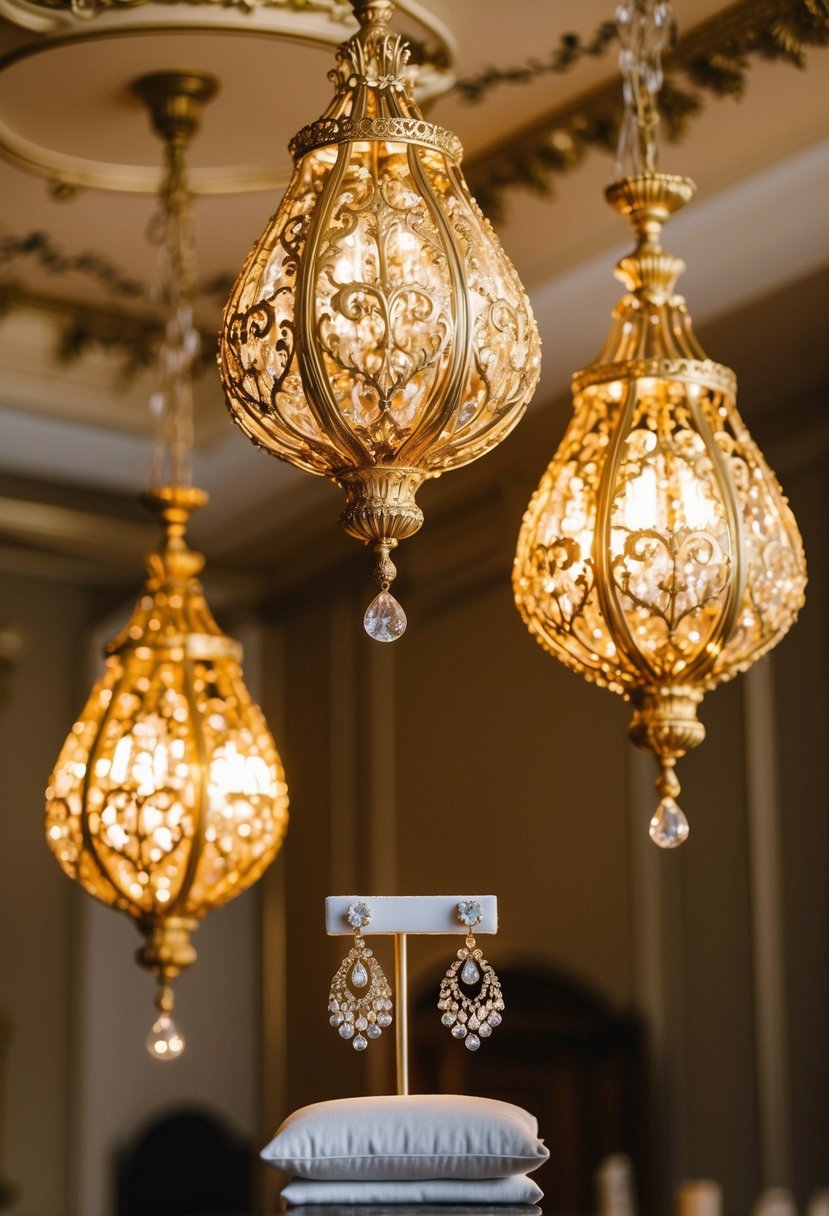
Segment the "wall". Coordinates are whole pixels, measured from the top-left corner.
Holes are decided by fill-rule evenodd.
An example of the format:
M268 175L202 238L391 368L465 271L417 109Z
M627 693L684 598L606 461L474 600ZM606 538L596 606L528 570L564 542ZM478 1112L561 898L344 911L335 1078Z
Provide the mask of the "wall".
M627 707L561 668L530 639L510 602L509 573L520 514L564 428L567 402L534 412L497 453L422 490L425 529L399 550L400 590L411 624L403 641L385 648L366 640L359 623L372 592L368 555L345 538L322 551L338 555L321 574L307 555L301 583L291 560L273 561L269 627L261 652L249 646L248 681L260 690L289 774L292 822L283 855L259 889L207 919L196 938L200 961L179 985L179 1017L190 1042L184 1059L160 1072L143 1054L153 985L131 960L138 938L127 920L92 904L62 875L42 842L42 790L60 744L88 688L85 638L100 596L70 582L3 572L0 612L25 624L32 643L0 715L0 913L0 1007L13 1017L1 1168L21 1186L18 1216L105 1216L113 1150L156 1108L190 1098L218 1107L258 1143L289 1110L315 1099L389 1088L393 1054L390 1035L358 1058L327 1025L326 996L344 944L324 936L322 900L329 892L434 892L473 884L498 892L503 928L488 952L493 962L546 961L591 983L610 1003L643 1011L650 1029L664 1201L682 1177L710 1175L724 1183L728 1214L748 1212L761 1185L791 1184L802 1207L815 1185L828 1183L824 1132L829 1123L829 963L827 737L829 729L829 576L825 544L829 464L824 368L802 397L781 396L753 429L784 481L804 533L810 569L807 606L798 625L769 661L705 699L707 741L680 765L692 838L676 855L651 846L645 828L655 803L649 759L626 743ZM432 984L453 944L437 940L412 945L412 987ZM758 386L776 345L753 343ZM318 531L335 532L333 489Z
M11 1019L13 1036L9 1047L5 1098L5 1141L0 1149L2 1170L19 1189L21 1216L54 1216L65 1211L68 1180L70 994L74 962L73 922L77 909L75 893L46 848L43 833L43 793L50 771L77 708L76 675L77 641L89 610L89 594L75 586L7 573L2 574L1 613L24 627L29 651L12 674L8 698L0 708L0 773L2 777L0 828L0 1007Z
M274 602L271 610L285 644L286 761L295 810L287 855L288 1055L284 1113L310 1100L388 1088L394 1051L385 1038L357 1061L326 1024L325 994L343 947L323 937L322 900L328 893L436 893L448 890L494 890L500 897L502 932L488 948L490 960L547 962L587 982L617 1008L636 1008L648 1018L654 1079L655 1141L662 1172L662 1207L684 1177L715 1177L724 1187L727 1213L746 1213L763 1186L791 1185L801 1205L828 1176L822 1131L829 1123L829 1053L826 1043L829 925L825 876L829 855L825 789L827 684L825 525L829 442L826 425L795 453L782 442L792 434L761 417L758 436L782 474L803 528L811 570L808 607L788 639L750 674L708 695L701 712L709 737L679 768L692 837L677 854L659 852L646 837L656 800L651 762L627 742L628 707L562 668L529 638L512 604L508 576L521 512L563 430L566 404L529 417L497 453L423 490L424 531L397 551L398 593L409 615L409 632L394 646L381 647L362 637L361 616L372 591L364 552ZM436 981L452 943L431 938L412 945L412 987Z

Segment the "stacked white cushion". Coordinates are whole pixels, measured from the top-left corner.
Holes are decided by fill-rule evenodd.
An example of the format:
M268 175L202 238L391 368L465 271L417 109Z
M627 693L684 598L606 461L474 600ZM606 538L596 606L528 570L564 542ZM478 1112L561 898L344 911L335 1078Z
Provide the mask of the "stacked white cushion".
M264 1160L293 1178L282 1194L289 1203L317 1204L326 1203L532 1203L541 1196L540 1188L525 1175L540 1166L550 1155L539 1138L536 1119L521 1107L495 1100L461 1095L413 1095L342 1099L306 1106L288 1117L261 1154Z
M329 1204L372 1205L402 1204L415 1205L439 1203L463 1206L470 1204L533 1204L542 1197L542 1191L532 1179L522 1174L511 1177L494 1179L444 1179L404 1181L319 1181L304 1179L293 1179L282 1191L282 1196L289 1205L325 1205Z

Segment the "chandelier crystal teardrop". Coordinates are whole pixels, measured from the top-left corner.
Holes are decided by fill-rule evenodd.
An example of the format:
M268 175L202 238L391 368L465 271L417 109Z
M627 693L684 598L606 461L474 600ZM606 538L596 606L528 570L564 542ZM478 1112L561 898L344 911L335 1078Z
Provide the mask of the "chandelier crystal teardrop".
M172 980L197 957L189 938L204 915L249 888L276 856L287 828L287 791L280 759L264 718L243 681L241 646L222 632L212 616L198 579L205 560L186 543L185 532L190 513L208 501L204 491L179 483L157 487L141 497L162 522L162 544L147 558L148 577L127 627L107 648L106 668L62 748L46 792L46 837L63 870L95 898L134 917L145 941L136 958L159 979L158 1017L146 1041L150 1054L163 1061L179 1058L185 1042L172 1019ZM199 105L215 90L215 83L197 73L161 73L137 82L167 140L168 168L162 193L162 219L172 258L180 273L187 264L187 189L180 155L197 122ZM168 290L176 305L167 336L176 347L169 367L162 367L165 401L161 429L167 464L181 476L188 459L186 406L190 401L192 357L197 344L186 303L191 278L186 274Z
M405 631L406 616L388 589L396 576L391 551L420 528L424 517L414 498L423 481L475 460L496 446L520 420L538 380L541 347L528 299L495 234L470 195L459 166L463 149L453 134L425 120L406 89L407 45L387 25L395 7L384 0L358 0L354 5L361 29L338 49L334 99L322 118L301 130L290 144L296 167L287 194L245 263L226 307L220 343L221 374L232 416L253 442L279 458L338 483L347 498L340 522L348 533L374 548L379 594L365 615L365 628L378 641L393 641Z
M683 298L674 289L685 264L661 248L662 225L694 194L692 181L654 171L655 96L661 81L658 59L661 36L669 22L668 5L650 0L627 0L618 7L628 110L633 112L638 146L623 123L623 146L638 171L608 187L607 201L631 221L638 240L634 252L619 263L616 273L628 289L615 310L610 335L596 362L573 376L574 417L527 510L519 536L513 582L517 606L532 635L562 663L633 702L631 738L659 758L657 789L661 800L649 826L652 839L665 849L677 846L688 836L688 823L677 802L676 760L705 738L696 712L705 692L745 670L785 635L803 603L806 578L804 554L796 523L778 483L736 411L734 372L708 359L695 338Z

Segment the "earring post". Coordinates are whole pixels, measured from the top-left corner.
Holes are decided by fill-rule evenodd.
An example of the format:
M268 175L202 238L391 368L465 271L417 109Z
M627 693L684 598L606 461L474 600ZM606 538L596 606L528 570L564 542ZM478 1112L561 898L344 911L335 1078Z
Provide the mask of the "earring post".
M409 1095L408 1013L407 946L407 934L399 932L394 934L395 944L394 969L395 973L395 990L397 997L396 1024L396 1057L397 1091L398 1095Z

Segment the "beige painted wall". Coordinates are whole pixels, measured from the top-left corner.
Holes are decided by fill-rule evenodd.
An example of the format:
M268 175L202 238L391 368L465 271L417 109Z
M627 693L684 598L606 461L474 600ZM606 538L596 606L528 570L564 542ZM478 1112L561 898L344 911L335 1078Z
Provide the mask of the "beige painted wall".
M811 568L810 599L802 621L754 680L740 679L708 696L702 711L709 738L679 766L692 837L678 853L661 853L647 840L647 821L656 803L649 761L626 742L627 706L563 669L529 638L512 604L508 578L521 511L561 433L565 407L561 402L552 417L530 417L498 453L422 492L427 519L422 533L398 550L399 593L411 620L407 635L393 646L380 647L363 638L359 618L372 593L364 554L273 608L285 645L285 749L295 816L286 853L289 1049L283 1114L305 1101L384 1088L389 1083L393 1048L385 1038L357 1061L325 1023L325 993L342 948L323 936L322 900L329 892L434 893L449 890L493 890L500 896L501 933L487 949L490 959L546 961L588 982L616 1006L639 1008L651 1026L658 1146L664 1169L665 1203L683 1177L715 1177L724 1187L727 1213L747 1213L762 1186L792 1185L801 1204L829 1178L824 1132L829 1122L829 1051L826 1044L828 962L825 875L829 860L825 786L827 685L826 602L829 586L824 549L828 460L826 437L787 458L786 483L803 527ZM413 985L435 979L452 945L430 938L412 946ZM760 799L771 816L771 831L762 830ZM768 455L785 455L769 434ZM771 734L757 733L765 714ZM391 949L377 946L390 967Z
M52 1216L65 1211L68 1180L71 976L73 963L72 932L76 903L72 884L65 879L45 845L43 834L43 792L49 773L78 706L75 682L80 657L77 644L89 609L88 595L76 587L3 573L0 593L1 613L24 627L29 651L12 675L8 698L0 709L0 1007L12 1018L13 1037L9 1047L5 1102L5 1142L2 1146L2 1169L21 1190L20 1216Z
M25 626L30 649L12 677L9 700L0 709L0 911L3 929L0 951L0 1007L14 1026L7 1061L5 1138L0 1150L0 1170L19 1187L15 1216L111 1216L116 1153L150 1119L177 1106L196 1105L217 1111L256 1145L261 1137L261 891L254 889L207 919L194 937L199 963L177 983L177 1019L189 1043L183 1057L171 1066L151 1061L143 1045L154 1017L154 981L133 960L140 938L130 920L90 900L62 874L43 838L43 791L57 753L101 666L100 645L127 616L125 606L90 632L90 616L100 597L51 580L2 575L0 613ZM251 687L256 686L256 630L245 631L252 662Z
M472 885L497 892L503 928L488 952L493 961L546 960L593 984L610 1002L642 1010L650 1025L667 1190L685 1176L712 1175L725 1185L727 1213L746 1213L761 1185L790 1184L803 1206L813 1186L829 1182L825 1145L829 1114L829 955L827 770L829 573L825 548L829 462L826 426L809 429L823 395L815 393L802 411L794 401L785 426L757 434L783 477L804 532L810 564L809 600L803 618L758 678L742 679L707 698L702 712L710 737L681 767L692 839L678 854L661 854L647 841L646 823L655 801L647 759L626 744L626 706L562 669L530 640L512 606L507 579L521 510L562 432L567 403L531 416L497 454L422 491L428 523L400 552L400 594L410 615L410 631L397 646L382 648L364 638L359 621L372 589L363 552L269 604L266 646L248 665L276 730L291 788L292 822L282 860L263 885L264 932L259 953L259 893L215 916L198 932L201 961L181 986L181 1014L193 1051L180 1072L154 1073L142 1056L149 983L128 957L136 940L130 924L87 903L62 876L41 841L42 785L88 685L82 640L94 599L85 591L62 583L3 574L1 612L24 622L34 643L14 678L12 702L0 712L0 907L4 929L0 960L0 1005L17 1023L9 1057L8 1114L1 1166L23 1187L19 1216L106 1216L104 1181L112 1147L157 1105L188 1096L210 1101L261 1138L292 1108L315 1099L388 1088L391 1063L389 1036L360 1059L326 1024L325 997L343 945L324 936L322 900L332 891L433 892ZM451 945L433 940L412 947L413 984L430 982ZM259 1042L260 989L265 1001L264 1047ZM772 818L761 832L761 801Z

